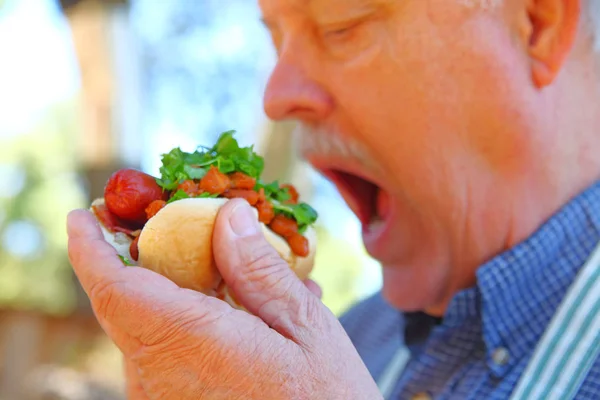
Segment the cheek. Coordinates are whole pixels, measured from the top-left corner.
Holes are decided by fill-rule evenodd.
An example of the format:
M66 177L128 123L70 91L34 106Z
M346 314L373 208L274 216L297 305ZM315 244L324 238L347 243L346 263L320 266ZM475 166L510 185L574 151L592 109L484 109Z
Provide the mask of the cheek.
M344 119L363 140L376 150L399 175L406 174L406 179L415 180L429 178L432 183L442 185L457 173L464 180L464 171L471 167L478 174L503 170L514 172L522 169L531 152L527 137L521 133L526 130L529 118L528 101L523 95L523 86L530 83L526 60L517 50L502 25L490 19L472 18L462 24L459 32L452 26L441 26L436 30L416 19L401 30L381 29L381 39L368 52L348 63L329 66L330 86L338 105L338 117ZM452 36L452 41L443 40Z
M335 96L338 107L338 117L347 121L363 142L368 143L385 159L393 160L401 165L392 165L396 170L412 171L417 175L430 172L429 159L437 159L441 150L454 147L450 120L454 114L440 104L457 101L454 92L445 88L449 83L447 77L453 66L449 61L440 66L447 57L431 33L419 32L416 20L400 30L381 26L375 44L352 61L329 66L330 90Z
M390 177L399 189L411 188L410 197L420 197L412 201L424 201L417 191L436 191L430 196L447 195L447 183L451 183L452 165L447 154L461 154L454 109L447 104L460 100L444 87L448 83L430 60L437 57L434 51L424 53L419 44L409 40L400 42L406 53L406 57L400 61L394 60L385 46L378 49L377 57L373 57L370 63L359 66L358 64L343 69L343 73L336 76L336 88L339 116L355 133L361 142L367 143L379 157L385 170L390 171Z

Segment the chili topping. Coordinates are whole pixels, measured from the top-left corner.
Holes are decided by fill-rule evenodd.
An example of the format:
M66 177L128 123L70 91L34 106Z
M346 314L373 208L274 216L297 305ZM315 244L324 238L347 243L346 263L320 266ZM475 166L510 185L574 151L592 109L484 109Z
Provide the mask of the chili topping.
M137 238L133 233L153 217L164 207L171 202L187 198L205 198L209 197L242 198L257 210L259 221L265 224L274 232L286 240L294 254L305 258L309 253L308 240L303 235L307 228L316 222L318 216L315 210L306 203L299 202L299 194L295 187L289 184L280 185L277 181L270 183L263 182L260 178L264 164L263 158L254 152L252 147L240 147L234 137L234 130L221 134L216 144L211 148L203 148L192 153L183 152L180 148L176 148L162 155L162 165L160 169L160 178L155 178L143 172L129 169L116 172L108 182L105 191L105 203L108 199L113 206L94 206L95 213L105 226L112 231L125 233L133 239L130 249L131 258L138 259ZM136 197L135 192L144 194Z

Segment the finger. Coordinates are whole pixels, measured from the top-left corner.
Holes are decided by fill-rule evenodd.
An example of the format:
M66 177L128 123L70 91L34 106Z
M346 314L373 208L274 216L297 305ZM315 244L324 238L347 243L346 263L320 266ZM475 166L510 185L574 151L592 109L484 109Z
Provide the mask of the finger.
M288 337L297 337L302 329L312 325L311 321L321 305L264 237L261 227L253 211L245 200L235 199L224 204L218 215L213 236L213 249L217 265L226 283L244 307L282 334Z
M136 365L130 360L126 357L123 358L126 382L125 390L126 394L128 400L149 400L147 395L141 384L138 369Z
M149 270L137 267L125 267L118 257L115 249L103 239L102 233L94 216L89 211L79 210L70 213L68 217L68 251L70 260L82 286L90 298L94 312L106 332L126 356L135 353L142 344L151 345L164 340L175 330L193 320L209 319L214 309L209 307L203 308L202 303L206 297L199 293L181 289L164 277Z
M83 288L94 304L98 294L102 294L105 289L109 289L118 284L122 278L125 267L118 257L115 249L105 241L96 218L88 210L76 210L69 213L67 220L68 246L68 255L72 266Z
M320 299L322 298L322 290L320 286L314 281L310 279L307 279L303 281L305 285L309 290L310 292Z

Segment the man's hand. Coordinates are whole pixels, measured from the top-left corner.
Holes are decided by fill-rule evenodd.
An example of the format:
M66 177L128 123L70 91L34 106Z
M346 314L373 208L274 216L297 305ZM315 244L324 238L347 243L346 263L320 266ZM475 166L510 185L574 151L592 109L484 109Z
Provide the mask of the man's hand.
M382 398L375 384L343 329L335 317L309 289L317 290L312 283L303 284L264 238L254 215L244 200L232 200L223 207L217 219L213 240L215 258L221 274L238 299L253 315L233 309L223 301L181 288L162 276L144 268L124 266L111 246L105 242L94 217L88 211L74 211L69 215L68 222L70 260L81 283L89 297L100 324L126 357L129 375L134 377L129 384L130 395L136 399L375 399Z

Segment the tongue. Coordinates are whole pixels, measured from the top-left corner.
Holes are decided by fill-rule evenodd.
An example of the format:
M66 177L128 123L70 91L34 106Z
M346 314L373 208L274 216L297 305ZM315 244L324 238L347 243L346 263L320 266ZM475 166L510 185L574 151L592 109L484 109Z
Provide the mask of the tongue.
M377 217L382 220L385 220L388 214L390 207L390 199L388 193L383 190L379 189L377 193L376 206L377 213Z

